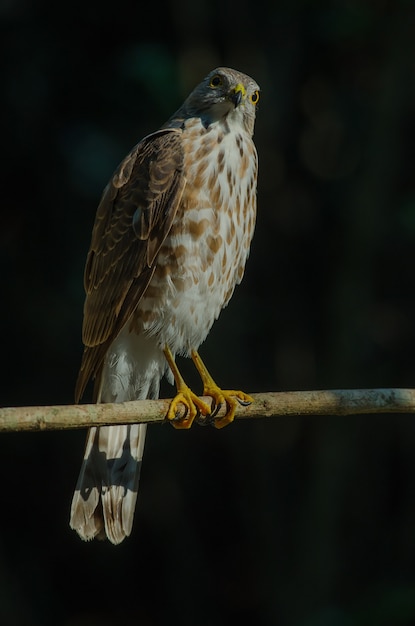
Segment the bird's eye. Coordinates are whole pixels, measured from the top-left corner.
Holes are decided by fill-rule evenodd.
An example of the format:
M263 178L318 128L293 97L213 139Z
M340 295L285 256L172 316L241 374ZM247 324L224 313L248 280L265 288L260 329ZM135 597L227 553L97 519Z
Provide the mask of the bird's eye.
M218 75L216 75L212 77L210 81L210 87L212 88L216 88L222 85L222 78Z
M255 90L253 94L250 96L250 100L252 104L257 104L259 100L259 91L257 90Z

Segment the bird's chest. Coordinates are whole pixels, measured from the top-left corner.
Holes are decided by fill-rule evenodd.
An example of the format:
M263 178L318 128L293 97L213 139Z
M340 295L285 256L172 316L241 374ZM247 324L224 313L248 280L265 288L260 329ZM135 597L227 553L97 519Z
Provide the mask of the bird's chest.
M170 232L159 253L155 273L139 307L146 332L162 334L161 341L171 344L173 340L177 342L177 351L186 351L196 347L205 339L214 321L229 300L237 283L241 281L254 229L256 206L256 178L257 168L256 153L250 138L239 133L209 132L196 125L187 129L188 137L186 143L184 167L186 184L182 199Z

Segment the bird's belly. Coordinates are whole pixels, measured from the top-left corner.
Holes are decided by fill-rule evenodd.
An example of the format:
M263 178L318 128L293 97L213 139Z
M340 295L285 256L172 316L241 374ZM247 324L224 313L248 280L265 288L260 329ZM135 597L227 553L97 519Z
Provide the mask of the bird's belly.
M189 354L192 349L197 349L206 338L212 325L228 302L236 286L242 279L253 228L248 229L242 220L236 222L231 212L227 212L221 217L219 225L212 229L212 207L193 212L189 211L184 220L179 223L188 227L179 231L174 227L160 250L154 275L137 309L134 319L136 332L157 336L161 347L168 345L173 353Z
M216 318L231 296L238 279L238 274L235 267L225 268L227 256L232 251L214 245L216 252L212 255L207 254L208 243L204 242L196 247L190 240L188 250L172 236L160 252L156 270L152 280L138 307L135 318L139 325L139 332L157 336L162 347L168 345L173 353L189 354L192 349L197 349L206 338Z

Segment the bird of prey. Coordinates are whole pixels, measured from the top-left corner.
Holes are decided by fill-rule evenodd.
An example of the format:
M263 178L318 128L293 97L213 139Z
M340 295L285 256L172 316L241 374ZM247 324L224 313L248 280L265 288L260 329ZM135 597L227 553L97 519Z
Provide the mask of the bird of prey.
M219 67L211 72L190 94L182 105L160 129L141 140L119 165L103 193L97 212L84 274L85 298L83 328L84 351L74 399L79 402L90 379L95 379L94 402L116 402L157 398L163 375L176 386L177 393L171 402L167 417L176 428L189 428L197 414L209 416L215 407L226 404L226 414L212 419L215 426L221 428L233 420L237 401L248 404L252 399L243 391L219 389L199 356L198 349L242 278L255 226L258 158L252 138L260 88L252 78L234 69ZM84 540L106 537L116 545L131 533L146 430L146 424L89 428L84 458L72 503L70 524ZM201 377L204 396L212 397L212 407L205 403L187 386L175 363L176 354L191 357ZM184 415L177 420L179 408Z

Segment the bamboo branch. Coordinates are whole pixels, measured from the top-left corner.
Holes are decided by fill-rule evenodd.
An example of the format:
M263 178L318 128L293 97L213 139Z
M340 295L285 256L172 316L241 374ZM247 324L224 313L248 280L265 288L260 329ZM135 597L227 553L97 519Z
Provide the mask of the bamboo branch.
M296 415L302 416L317 415L339 415L393 413L415 413L415 389L389 389L340 390L289 392L275 392L252 394L254 401L251 405L237 408L236 418L244 419ZM71 429L114 424L145 423L160 423L164 421L169 406L170 400L143 400L121 403L98 404L0 408L0 431L33 431ZM209 398L203 398L209 403ZM202 419L200 423L207 421Z

